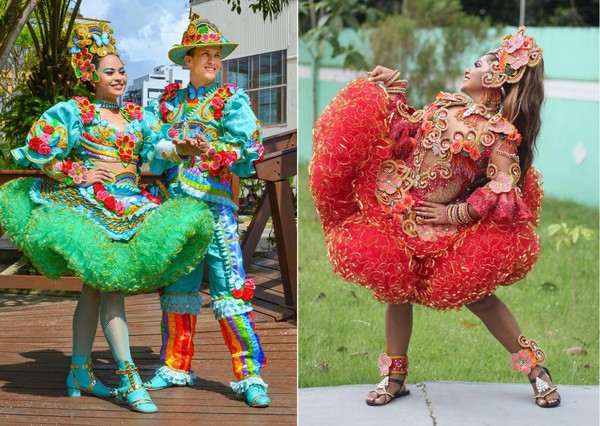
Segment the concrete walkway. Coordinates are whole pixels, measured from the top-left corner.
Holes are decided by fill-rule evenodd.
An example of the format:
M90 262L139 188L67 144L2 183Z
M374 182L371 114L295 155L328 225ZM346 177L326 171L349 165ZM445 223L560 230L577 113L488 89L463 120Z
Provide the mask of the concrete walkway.
M388 405L380 407L366 406L365 396L375 386L371 385L358 385L299 389L298 417L300 426L338 425L343 426L355 425L458 426L532 426L536 425L551 426L598 426L600 418L599 411L599 386L587 386L559 385L562 401L559 407L548 409L539 408L534 405L532 388L526 384L509 384L454 382L425 382L408 385L411 395L393 401Z

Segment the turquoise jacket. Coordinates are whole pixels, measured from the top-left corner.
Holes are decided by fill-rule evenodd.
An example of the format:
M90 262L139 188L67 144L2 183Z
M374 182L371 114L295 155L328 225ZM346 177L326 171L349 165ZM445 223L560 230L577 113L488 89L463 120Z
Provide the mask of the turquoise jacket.
M164 138L180 138L193 137L198 134L204 135L212 144L212 149L206 154L199 156L193 156L191 160L167 171L165 175L171 193L183 193L210 202L224 204L237 209L232 190L232 174L242 177L249 177L255 173L254 164L262 159L263 150L261 128L260 124L250 106L250 100L241 88L231 84L226 84L221 87L216 83L195 89L191 86L179 90L177 84L168 85L162 97L149 105L145 110L159 119L152 127L161 133ZM159 174L160 170L151 165L151 170Z

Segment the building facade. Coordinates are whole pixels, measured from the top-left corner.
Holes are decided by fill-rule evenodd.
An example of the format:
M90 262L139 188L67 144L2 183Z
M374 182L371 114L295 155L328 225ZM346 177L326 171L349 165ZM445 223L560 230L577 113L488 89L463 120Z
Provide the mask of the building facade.
M162 93L165 86L172 83L178 83L184 88L189 82L189 72L188 68L172 64L170 65L162 65L155 67L152 73L134 80L131 86L124 97L124 101L133 102L145 107L153 100L159 98Z
M250 0L241 0L242 14L231 11L231 7L221 0L190 0L191 14L195 13L214 22L228 39L239 44L235 51L223 61L221 74L218 80L223 83L232 83L244 88L250 98L252 107L263 127L263 136L265 137L297 129L297 0L291 0L279 16L264 21L261 12L253 13L249 7ZM159 97L167 84L178 82L185 86L189 83L189 72L187 68L171 64L157 67L151 74L136 79L123 99L146 106L154 99Z

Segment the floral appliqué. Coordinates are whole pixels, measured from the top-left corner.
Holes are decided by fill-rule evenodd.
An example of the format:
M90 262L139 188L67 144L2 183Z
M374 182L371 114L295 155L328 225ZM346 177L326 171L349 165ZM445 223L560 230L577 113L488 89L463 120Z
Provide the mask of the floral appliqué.
M130 119L129 121L136 120L142 120L143 118L143 109L138 105L134 103L126 102L123 108L123 113L127 115Z
M98 77L95 71L95 67L91 61L93 57L87 48L82 48L77 54L73 55L71 62L75 64L74 68L76 77L84 81L98 81Z
M30 149L39 153L43 155L50 155L52 150L50 143L52 140L60 136L55 131L55 127L47 124L42 127L42 133L38 136L31 138L28 144Z
M244 283L243 287L240 289L236 289L232 291L232 296L237 299L241 299L247 302L251 301L254 296L254 292L256 287L254 280L251 278L247 278Z
M66 175L66 181L67 185L79 185L87 180L87 174L88 170L86 166L77 163L70 160L65 161L56 163L54 166L55 169L60 171Z
M525 374L530 374L531 370L534 363L534 359L527 351L522 349L516 353L511 354L511 360L513 364L513 369L517 372L521 372Z
M210 102L213 111L213 115L215 119L220 120L223 116L223 109L225 105L225 101L234 94L237 89L237 86L230 84L226 84L217 90L214 95Z
M117 145L120 158L121 162L125 165L130 162L133 154L133 150L136 144L137 138L134 134L125 133L124 135L121 131L115 131L116 139L115 144Z
M162 202L161 198L153 195L148 191L147 190L142 188L141 190L141 194L151 202L154 204L160 205Z
M164 87L164 91L159 101L159 111L161 114L163 121L167 121L168 114L173 110L173 105L171 105L171 101L175 99L177 92L181 87L179 83L172 83Z
M419 198L415 196L410 193L405 193L399 200L395 200L391 211L395 214L401 215L412 210L415 205L419 202Z
M416 226L416 232L420 240L432 242L444 237L453 235L458 232L455 226L444 225L434 224L420 224Z
M225 149L218 149L211 147L207 153L200 155L201 163L197 166L201 171L206 172L213 176L219 176L223 167L227 168L237 161L238 157L236 152Z
M390 368L392 364L392 360L387 353L382 353L379 358L378 360L378 364L379 370L381 376L388 376L390 372Z
M76 101L81 113L81 117L84 124L87 125L91 124L94 119L96 113L96 109L95 105L90 103L88 98L79 96L72 98Z
M516 34L503 42L499 54L499 64L502 70L509 76L514 75L518 69L528 64L530 60L529 56L530 54L529 50L533 47L533 41L531 37L526 37L523 32L519 30Z
M496 194L506 193L510 191L513 187L513 183L514 181L512 176L506 173L502 172L498 172L494 179L488 183L489 188Z
M94 183L93 187L95 199L100 203L108 210L113 212L117 215L122 216L125 210L125 206L124 203L115 199L106 189L103 184L99 183Z
M471 158L473 161L477 161L481 157L481 153L480 148L475 142L474 137L474 132L469 132L466 137L460 132L456 132L454 135L454 139L450 146L450 151L454 154L460 153ZM472 133L473 137L469 138Z

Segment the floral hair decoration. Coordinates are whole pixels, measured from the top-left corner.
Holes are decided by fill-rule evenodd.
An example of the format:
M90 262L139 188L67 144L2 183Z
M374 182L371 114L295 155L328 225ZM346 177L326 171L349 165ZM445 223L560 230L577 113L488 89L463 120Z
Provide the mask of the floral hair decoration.
M77 78L85 82L97 82L99 79L92 61L94 55L101 57L111 54L118 54L115 46L116 42L112 35L112 31L106 23L96 23L92 24L82 24L75 27L74 32L68 53L71 54L71 64L76 74Z
M222 47L221 56L224 58L233 52L238 45L237 43L232 43L224 37L218 27L214 23L207 19L201 18L198 14L193 14L190 18L190 23L183 35L181 43L172 47L168 54L169 58L176 64L185 66L185 54L190 50L196 47Z
M484 87L493 88L501 87L505 83L515 83L521 80L527 67L536 67L542 58L543 49L537 46L534 37L525 35L525 27L521 26L514 34L510 34L505 36L500 48L490 53L496 56L496 60L491 64L489 72L485 73L482 77L482 83Z

